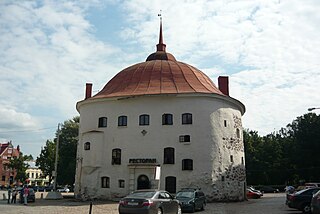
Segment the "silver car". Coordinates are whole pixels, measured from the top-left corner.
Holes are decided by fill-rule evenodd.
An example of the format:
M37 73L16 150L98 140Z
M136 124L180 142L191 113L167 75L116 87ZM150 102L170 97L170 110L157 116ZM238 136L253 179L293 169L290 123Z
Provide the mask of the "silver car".
M181 214L181 207L178 200L175 199L169 192L160 190L138 190L125 197L120 200L118 209L120 214Z
M311 203L311 210L312 214L320 214L320 189L318 192L313 195Z

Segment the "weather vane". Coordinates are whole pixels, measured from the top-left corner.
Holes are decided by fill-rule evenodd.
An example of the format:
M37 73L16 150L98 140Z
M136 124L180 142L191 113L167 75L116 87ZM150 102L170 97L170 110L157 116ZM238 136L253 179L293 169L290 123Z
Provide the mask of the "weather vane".
M162 21L162 10L160 10L160 14L159 12L158 17L160 17L160 21Z

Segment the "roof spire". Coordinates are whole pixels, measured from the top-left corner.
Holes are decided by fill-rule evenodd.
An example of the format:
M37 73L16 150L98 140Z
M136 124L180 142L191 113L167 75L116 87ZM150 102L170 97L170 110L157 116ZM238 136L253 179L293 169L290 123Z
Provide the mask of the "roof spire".
M166 46L163 42L162 26L162 16L161 12L162 12L160 9L160 13L158 15L160 18L160 27L159 40L159 44L156 45L157 49L157 51L164 51L165 53Z

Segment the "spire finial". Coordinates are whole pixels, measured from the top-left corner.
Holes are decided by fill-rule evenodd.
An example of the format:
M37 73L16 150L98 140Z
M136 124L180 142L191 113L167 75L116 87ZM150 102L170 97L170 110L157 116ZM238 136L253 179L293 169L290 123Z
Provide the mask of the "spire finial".
M160 28L159 39L159 43L157 45L157 51L163 51L165 52L166 45L163 43L163 39L162 28L162 10L159 11L161 12L157 15L160 17Z

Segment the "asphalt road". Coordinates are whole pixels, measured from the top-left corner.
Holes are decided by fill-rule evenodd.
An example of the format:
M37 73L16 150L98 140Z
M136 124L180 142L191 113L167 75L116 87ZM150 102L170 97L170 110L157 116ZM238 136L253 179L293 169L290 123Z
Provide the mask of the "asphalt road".
M204 211L198 212L195 214L301 214L301 212L288 208L285 204L285 193L278 193L276 194L265 194L261 199L249 199L249 201L229 203L208 203ZM35 203L30 203L26 206L19 204L7 204L7 201L1 200L4 193L0 191L0 214L36 214L40 213L51 214L65 214L63 213L72 214L89 214L90 202L80 202L70 198L69 199L55 200L47 200L41 199L41 194L37 192L37 199ZM117 208L119 204L112 202L94 201L92 208L92 214L118 214Z

